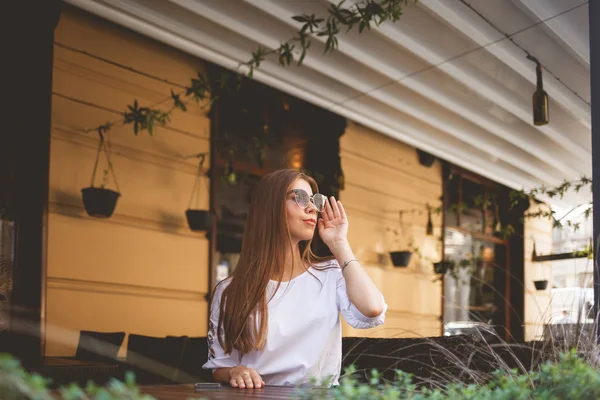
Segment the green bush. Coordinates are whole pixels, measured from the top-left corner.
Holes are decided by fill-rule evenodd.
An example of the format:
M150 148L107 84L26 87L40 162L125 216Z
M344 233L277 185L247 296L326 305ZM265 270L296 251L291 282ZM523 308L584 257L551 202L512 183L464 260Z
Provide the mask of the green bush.
M411 375L398 371L394 382L383 382L378 371L372 371L369 383L362 383L356 377L354 369L348 368L339 386L329 389L301 388L298 392L298 398L308 400L330 399L359 400L393 400L397 399L428 400L550 400L577 399L577 400L600 399L600 370L593 367L580 358L574 350L569 353L562 354L558 362L546 362L537 371L521 374L516 371L496 371L486 384L452 384L436 389L422 388L413 383ZM48 380L36 374L27 373L16 359L3 353L0 357L0 398L4 400L45 400L56 399L50 390ZM65 400L114 400L118 399L139 400L151 400L152 396L142 394L136 384L134 374L128 374L124 383L114 379L105 386L98 386L90 382L84 389L75 384L60 388L54 395Z
M443 388L434 389L420 388L413 383L411 375L398 370L395 382L382 382L378 371L372 371L369 384L362 383L356 379L352 368L347 370L338 387L329 390L303 389L298 396L302 399L316 400L320 399L369 400L373 399L390 400L400 399L423 400L521 400L527 399L554 400L575 399L579 400L600 399L600 370L588 365L574 352L562 354L556 363L548 362L542 365L539 370L520 375L517 370L507 371L496 371L486 384L451 384Z
M37 374L30 374L23 369L19 361L9 354L0 354L0 400L55 400L57 392L53 393L49 388L50 381ZM68 400L114 400L118 399L133 400L149 400L154 399L152 396L141 394L135 382L135 377L133 373L128 373L124 382L115 379L111 381L104 387L98 386L91 381L84 389L75 383L61 388L57 391L61 399Z

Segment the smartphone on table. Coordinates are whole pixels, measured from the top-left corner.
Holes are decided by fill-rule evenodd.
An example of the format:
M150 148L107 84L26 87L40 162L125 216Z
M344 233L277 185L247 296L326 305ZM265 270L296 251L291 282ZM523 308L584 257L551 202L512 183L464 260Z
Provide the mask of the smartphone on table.
M194 386L194 391L199 391L215 389L219 389L222 387L220 383L214 382L204 382L200 383L196 383Z

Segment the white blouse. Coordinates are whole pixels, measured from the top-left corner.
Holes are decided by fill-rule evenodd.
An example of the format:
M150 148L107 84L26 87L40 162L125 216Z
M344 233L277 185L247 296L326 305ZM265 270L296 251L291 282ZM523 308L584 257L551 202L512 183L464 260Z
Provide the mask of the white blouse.
M208 335L209 357L203 368L214 370L218 368L243 365L257 371L267 385L298 385L310 383L312 377L320 384L337 385L341 370L342 350L340 312L348 324L355 328L363 329L372 328L384 323L387 306L384 301L384 311L377 317L369 318L363 315L348 299L345 280L337 262L333 260L316 266L336 267L320 271L312 266L307 271L288 282L283 282L268 305L268 332L264 350L254 351L241 356L235 348L231 354L225 354L217 339L217 330L221 297L223 290L229 281L225 281L217 287L212 304ZM270 280L267 289L267 299L271 296L277 285L276 281Z

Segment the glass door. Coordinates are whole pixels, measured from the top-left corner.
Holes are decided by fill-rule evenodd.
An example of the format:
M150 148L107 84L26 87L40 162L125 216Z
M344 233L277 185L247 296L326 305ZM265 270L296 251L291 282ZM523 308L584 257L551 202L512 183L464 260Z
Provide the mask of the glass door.
M444 310L444 335L452 335L464 333L480 333L487 336L496 333L503 338L507 337L508 325L506 307L510 304L507 300L507 270L506 245L494 241L494 238L475 237L471 234L457 228L445 228L444 255L448 263L448 270L443 278L444 292L443 306Z

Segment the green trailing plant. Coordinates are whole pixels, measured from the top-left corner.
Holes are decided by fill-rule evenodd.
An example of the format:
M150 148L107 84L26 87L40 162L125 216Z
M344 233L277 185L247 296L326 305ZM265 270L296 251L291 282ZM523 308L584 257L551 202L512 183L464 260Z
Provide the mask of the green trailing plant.
M216 80L219 90L239 90L243 80L242 70L246 70L246 76L252 78L255 71L269 55L277 55L279 64L284 67L290 66L295 60L298 66L302 64L311 45L311 37L325 37L325 52L330 53L338 49L338 36L343 28L347 32L356 28L360 33L374 25L378 26L389 21L394 22L398 21L408 0L363 0L347 6L343 0L335 4L331 4L327 11L328 15L319 17L305 14L292 16L292 19L302 24L295 36L281 43L279 47L270 50L260 46L251 55L250 60L239 63L235 74L224 73ZM171 90L171 96L158 104L170 101L171 105L165 110L155 107L141 106L136 99L122 114L123 120L101 124L105 132L115 125L131 124L135 135L145 130L152 135L157 126L164 126L170 122L172 110L187 111L189 102L206 102L203 107L210 105L212 101L218 101L218 96L211 97L211 85L203 75L199 73L196 77L192 78L190 84L177 91ZM101 127L95 127L88 131L96 131Z
M565 195L571 191L578 193L587 188L592 189L592 179L584 176L577 180L569 181L565 180L559 185L555 187L547 188L543 186L526 191L524 190L519 191L513 190L509 193L512 208L521 200L528 199L537 202L542 202L539 198L540 195L550 198L555 198L562 199ZM554 228L562 228L565 226L572 227L576 232L580 227L580 223L575 223L568 219L569 214L585 204L581 204L572 208L560 218L556 218L554 210L541 210L524 214L526 219L533 218L544 218L552 220ZM583 213L586 219L590 217L593 209L590 207ZM586 205L592 206L591 202Z
M520 201L527 200L536 203L544 203L538 197L543 196L561 199L571 191L578 193L587 188L591 191L592 185L591 179L584 176L579 179L571 181L565 181L555 187L548 188L544 186L527 190L513 190L509 191L510 209L514 208ZM523 222L530 219L546 219L551 220L554 228L561 229L565 227L571 227L575 232L580 229L581 222L574 222L568 218L571 213L585 205L590 206L583 213L585 219L589 219L592 213L592 202L584 204L579 204L573 207L561 217L557 219L555 210L547 209L542 209L532 212L526 212L521 220ZM483 212L487 210L493 210L495 217L495 224L493 228L494 234L505 239L508 239L515 234L515 227L510 224L501 224L497 201L497 195L478 195L468 199L472 204ZM447 211L459 214L464 213L468 208L467 202L463 201L447 205ZM434 214L441 214L443 210L443 205L430 208ZM483 218L483 223L486 223L485 218Z
M268 49L260 46L252 53L249 60L239 63L234 73L223 72L215 81L216 87L212 87L209 81L200 73L191 79L189 84L176 91L171 88L170 97L153 106L141 106L136 98L122 114L122 120L110 122L87 130L107 133L110 128L120 125L131 125L135 136L146 130L152 136L158 127L163 127L169 124L173 110L187 111L190 102L202 103L202 108L207 107L220 98L216 93L240 89L244 76L253 78L254 73L269 56L275 55L280 66L287 67L295 62L298 66L302 64L314 38L325 38L325 53L330 53L338 49L338 36L343 31L356 30L360 33L374 26L379 26L384 23L398 21L408 0L362 0L348 5L345 0L341 0L336 4L331 4L327 11L327 15L320 16L304 14L292 16L293 20L301 24L296 34L291 38L282 42L278 48ZM252 139L253 152L258 164L262 166L265 156L266 138L257 136ZM157 107L166 103L167 107ZM229 183L236 180L226 179ZM343 179L338 185L343 185ZM225 154L229 154L226 148ZM231 178L234 174L228 174Z
M461 276L461 271L465 271L469 276L473 273L474 269L474 260L467 258L458 261L450 260L443 260L437 263L443 271L433 271L439 276L433 280L434 282L442 280L443 276L447 275L464 284L468 284L469 282L462 279Z
M586 257L590 259L593 259L593 247L591 243L590 245L586 245L582 250L578 251L574 251L573 254L574 257Z
M301 28L294 37L281 43L279 47L271 50L259 46L248 61L239 65L248 69L248 76L252 77L254 72L269 55L276 55L280 66L288 67L295 61L298 66L302 65L308 50L312 43L311 37L324 38L325 42L324 53L331 53L338 48L338 36L343 29L347 32L356 29L360 33L371 28L372 25L379 26L386 22L397 22L402 15L403 9L409 0L367 0L358 2L345 7L346 0L342 0L336 4L331 4L327 10L328 16L317 16L313 14L305 14L293 16L293 20L301 24Z

